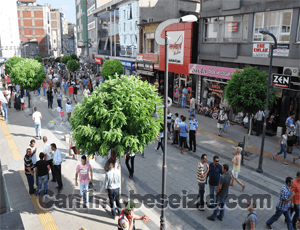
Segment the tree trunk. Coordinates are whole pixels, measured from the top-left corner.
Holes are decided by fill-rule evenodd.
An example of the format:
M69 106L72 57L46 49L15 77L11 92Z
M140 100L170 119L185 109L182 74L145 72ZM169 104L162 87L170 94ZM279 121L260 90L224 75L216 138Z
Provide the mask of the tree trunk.
M248 148L250 136L252 131L252 118L249 112L248 114L248 134L246 139L244 148L245 150L249 150Z

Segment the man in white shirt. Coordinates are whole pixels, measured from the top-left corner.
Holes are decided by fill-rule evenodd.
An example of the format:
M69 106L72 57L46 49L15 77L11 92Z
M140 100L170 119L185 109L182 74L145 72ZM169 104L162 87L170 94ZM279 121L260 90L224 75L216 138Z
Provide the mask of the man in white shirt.
M83 95L88 96L90 95L90 89L89 91L88 87L87 85L83 92Z
M53 157L53 165L55 177L56 180L58 185L56 188L57 188L59 193L61 192L63 186L62 182L61 173L62 155L59 149L58 150L55 143L52 143L51 145L51 149L53 153L52 155Z
M44 159L50 166L52 174L52 182L56 182L55 177L53 166L53 156L52 158L53 152L51 148L50 143L48 143L48 140L46 136L44 136L43 139L44 145L43 147ZM48 175L48 179L49 181L49 177Z
M36 132L36 137L40 137L41 140L41 122L42 116L40 112L39 113L36 106L34 109L34 111L35 111L32 116L32 120L34 120Z

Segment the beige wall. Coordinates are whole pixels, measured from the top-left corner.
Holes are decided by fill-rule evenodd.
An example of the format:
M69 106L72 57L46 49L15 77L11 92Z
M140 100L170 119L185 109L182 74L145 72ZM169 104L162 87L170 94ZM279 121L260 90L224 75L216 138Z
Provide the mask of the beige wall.
M112 0L97 0L97 8L102 6L110 2Z

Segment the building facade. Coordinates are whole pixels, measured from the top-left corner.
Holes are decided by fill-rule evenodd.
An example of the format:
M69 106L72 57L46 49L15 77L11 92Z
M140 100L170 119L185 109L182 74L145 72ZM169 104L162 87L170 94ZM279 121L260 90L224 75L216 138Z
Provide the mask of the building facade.
M0 9L0 22L1 20L0 29L0 73L3 73L4 67L3 62L4 64L5 60L16 55L16 56L20 56L20 41L18 29L18 18L17 5L16 1L9 1L5 4L2 4L1 8Z
M77 50L77 36L76 25L74 24L68 23L68 50L69 54L74 54L78 55Z
M278 42L278 48L274 51L274 55L272 73L288 75L290 83L286 88L280 88L277 103L268 109L268 120L272 114L275 118L274 124L267 124L267 131L275 133L278 126L283 127L286 119L292 111L296 112L296 119L299 119L300 103L300 83L299 72L300 64L299 60L300 56L300 25L299 21L300 17L299 11L300 1L261 1L259 0L247 1L236 0L232 1L226 1L212 0L210 1L202 1L199 26L198 63L193 63L196 65L190 65L190 74L197 74L199 82L199 91L197 97L198 101L204 102L211 96L213 100L208 101L216 107L224 103L223 91L230 77L230 71L237 68L242 69L249 66L257 66L259 70L268 72L270 63L269 54L270 44L274 40L269 36L258 33L260 28L265 28L275 35ZM240 111L232 111L236 114Z
M51 6L47 5L37 5L35 0L20 0L17 7L18 11L19 35L20 41L21 39L21 44L26 43L32 40L39 42L37 45L27 46L26 50L26 54L29 59L37 55L44 57L51 57L51 35L50 14L50 10ZM25 54L25 49L23 53L22 51L22 56L26 55Z
M93 13L97 18L97 57L99 65L109 59L119 59L123 64L126 75L132 74L137 75L136 69L137 65L137 56L142 63L140 63L139 74L144 75L143 78L153 83L154 79L150 80L150 77L154 78L155 74L151 73L154 69L154 64L158 63L159 48L154 41L154 31L158 23L167 19L174 18L178 18L189 13L199 13L200 7L199 1L160 0L148 1L144 0L136 1L130 1L114 0L112 1L105 1L101 3ZM151 54L150 63L147 57L148 54ZM144 29L148 29L148 33L144 33ZM142 66L143 62L147 66Z
M62 48L62 22L61 11L60 13L59 9L51 9L51 13L50 17L51 23L51 32L52 38L51 40L53 45L52 50L53 55L56 59L56 57L60 57L63 55Z

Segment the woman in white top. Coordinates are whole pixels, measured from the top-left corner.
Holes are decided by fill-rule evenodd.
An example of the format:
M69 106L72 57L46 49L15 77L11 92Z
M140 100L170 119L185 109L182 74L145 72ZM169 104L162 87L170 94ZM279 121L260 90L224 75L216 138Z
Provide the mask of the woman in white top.
M219 116L218 121L217 127L219 128L219 132L218 136L222 136L221 135L224 130L223 131L224 125L224 124L226 121L228 119L226 114L225 111L222 111Z

